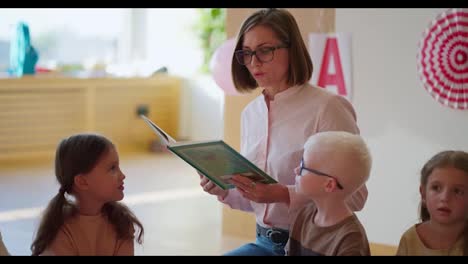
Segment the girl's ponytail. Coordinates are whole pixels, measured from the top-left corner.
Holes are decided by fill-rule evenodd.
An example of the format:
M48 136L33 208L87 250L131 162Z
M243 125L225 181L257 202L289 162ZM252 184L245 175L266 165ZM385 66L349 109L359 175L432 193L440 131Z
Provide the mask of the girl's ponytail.
M45 250L48 245L52 243L58 232L65 220L73 211L73 205L67 201L65 196L66 190L62 187L61 187L58 194L50 201L45 211L40 224L37 232L36 237L31 246L32 256L39 255Z

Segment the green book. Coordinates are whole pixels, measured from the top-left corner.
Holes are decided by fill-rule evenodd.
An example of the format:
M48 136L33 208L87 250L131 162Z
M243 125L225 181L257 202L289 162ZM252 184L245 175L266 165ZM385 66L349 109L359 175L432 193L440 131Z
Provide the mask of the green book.
M256 182L268 184L278 182L271 177L223 141L222 140L197 142L177 142L153 122L144 115L140 115L141 117L160 138L163 144L173 153L178 156L202 174L204 175L224 190L235 187L228 181L234 174L240 174L247 177Z

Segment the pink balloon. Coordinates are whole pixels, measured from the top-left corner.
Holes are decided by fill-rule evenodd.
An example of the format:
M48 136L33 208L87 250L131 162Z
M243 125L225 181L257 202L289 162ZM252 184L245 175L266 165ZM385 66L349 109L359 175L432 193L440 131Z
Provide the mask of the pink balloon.
M225 94L230 95L238 95L240 94L235 88L234 84L232 80L231 67L232 60L235 47L235 37L227 40L220 46L216 49L211 59L210 64L210 68L214 79L217 85L223 90Z

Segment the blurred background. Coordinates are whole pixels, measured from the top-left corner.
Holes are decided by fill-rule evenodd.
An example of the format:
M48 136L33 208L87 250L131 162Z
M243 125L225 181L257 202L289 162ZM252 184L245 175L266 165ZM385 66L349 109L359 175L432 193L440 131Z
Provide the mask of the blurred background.
M255 221L252 215L228 209L201 190L197 173L183 161L161 150L157 137L137 115L144 113L177 140L207 140L222 139L239 151L240 144L240 112L260 91L239 95L220 83L229 85L230 78L228 41L233 39L245 18L257 9L250 8L187 8L181 9L159 8L99 8L27 9L1 8L0 13L0 231L11 254L27 256L41 210L58 190L53 173L53 157L56 146L60 139L71 134L90 131L104 134L116 144L120 152L122 168L127 175L125 200L147 228L144 246L135 248L138 255L217 255L254 238ZM406 229L418 222L419 189L419 172L424 163L437 152L448 149L468 150L468 112L437 101L420 79L417 57L423 35L439 16L447 12L446 8L379 8L291 8L311 55L321 50L310 39L311 33L332 38L342 32L350 36L347 48L338 45L343 59L346 51L350 88L348 98L355 108L361 135L366 139L373 157L372 173L368 182L369 197L364 209L357 213L366 230L373 254L393 255L401 235ZM322 66L320 59L314 59L314 75L320 73ZM337 65L330 62L329 74L335 74ZM466 72L468 64L461 59L460 67ZM17 70L24 57L26 70Z

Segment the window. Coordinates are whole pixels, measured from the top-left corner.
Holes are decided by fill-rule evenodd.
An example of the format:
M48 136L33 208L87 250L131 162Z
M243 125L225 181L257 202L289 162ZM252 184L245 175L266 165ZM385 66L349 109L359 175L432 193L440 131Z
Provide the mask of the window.
M31 42L39 54L38 66L49 68L58 68L63 72L86 68L90 65L104 65L109 73L126 76L148 75L162 67L167 67L171 74L189 76L198 72L203 61L203 54L198 36L193 27L199 17L197 9L141 8L64 8L60 9L36 8L23 9L11 8L0 9L0 71L5 71L9 65L9 44L18 22L22 21L28 24L31 36Z
M177 9L165 8L150 8L147 14L147 55L150 63L156 66L166 66L170 72L178 75L189 76L198 73L203 62L203 54L200 41L197 34L193 28L199 17L197 10L192 8Z
M31 9L2 8L0 12L0 68L5 69L9 64L9 43L14 33L17 22L23 21L28 24L31 36L31 42L40 55L38 65L48 67L58 65L81 65L92 62L107 63L115 62L117 58L118 41L126 9L103 9L83 8L51 9L45 8Z

